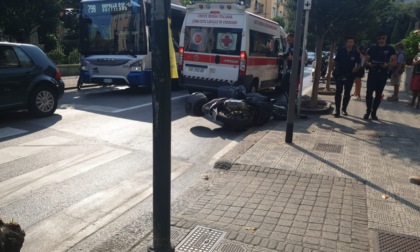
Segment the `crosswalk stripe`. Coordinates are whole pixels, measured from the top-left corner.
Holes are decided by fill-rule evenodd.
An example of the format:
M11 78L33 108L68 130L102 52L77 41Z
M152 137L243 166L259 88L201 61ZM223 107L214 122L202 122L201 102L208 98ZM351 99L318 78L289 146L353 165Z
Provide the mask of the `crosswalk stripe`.
M90 111L94 111L108 113L119 113L127 111L141 108L145 107L152 106L153 102L147 102L149 103L144 103L142 104L124 108L118 108L105 106L93 105L84 105L78 104L80 105L66 104L62 104L59 108L66 109L77 109ZM186 97L189 95L179 95L181 96L172 97L171 100L172 101L178 100Z
M44 138L24 143L20 145L16 146L7 147L0 150L0 164L2 164L32 155L39 153L49 148L66 144L74 140L71 139L54 136L50 136Z
M121 182L113 187L90 196L77 203L30 227L24 230L26 233L25 242L21 252L30 251L66 251L82 240L108 224L150 196L153 191L151 184L152 170L139 172L139 173L127 180ZM171 174L171 180L174 180L192 167L191 163L178 162L173 170ZM147 184L141 181L149 181Z
M79 154L72 157L41 168L4 181L0 183L0 208L22 198L44 187L61 182L85 172L96 167L114 160L131 153L128 151L108 147L103 148L86 154Z

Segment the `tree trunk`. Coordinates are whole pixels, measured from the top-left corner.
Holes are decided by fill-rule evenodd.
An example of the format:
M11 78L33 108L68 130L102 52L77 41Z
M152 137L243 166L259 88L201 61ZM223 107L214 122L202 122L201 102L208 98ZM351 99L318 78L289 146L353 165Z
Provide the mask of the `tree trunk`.
M312 108L316 108L317 104L318 92L319 87L320 75L322 64L321 65L322 59L322 48L324 40L325 35L317 35L316 38L316 47L315 51L316 55L316 60L314 76L312 92L310 104L311 109Z
M326 90L330 90L330 84L332 69L333 71L332 67L334 56L334 52L336 51L336 47L337 43L335 38L332 42L330 49L330 52L328 66L328 70L326 80L327 78L326 85Z

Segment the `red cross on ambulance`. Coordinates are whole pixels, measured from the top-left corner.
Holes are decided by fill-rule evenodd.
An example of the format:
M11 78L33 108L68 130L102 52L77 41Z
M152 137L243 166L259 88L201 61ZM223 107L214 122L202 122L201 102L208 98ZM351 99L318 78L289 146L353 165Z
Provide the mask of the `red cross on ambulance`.
M226 33L220 36L219 42L219 46L224 49L229 49L232 45L234 41L232 34Z

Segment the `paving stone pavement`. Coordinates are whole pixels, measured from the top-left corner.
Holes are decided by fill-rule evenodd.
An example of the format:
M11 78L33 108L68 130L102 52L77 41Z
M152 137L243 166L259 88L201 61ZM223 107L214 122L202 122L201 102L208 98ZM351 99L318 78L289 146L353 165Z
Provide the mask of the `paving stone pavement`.
M171 240L174 246L179 245L195 227L200 226L227 233L213 249L218 252L229 251L374 251L375 243L373 234L377 229L420 238L420 187L409 183L407 178L411 175L420 175L420 111L405 106L410 98L407 91L401 89L399 102L383 101L378 112L379 121L362 120L365 109L365 101L351 101L348 110L349 115L335 118L331 115L310 115L308 119L294 121L293 144L285 144L286 122L275 121L258 128L251 129L249 135L232 150L224 155L214 166L224 169L215 169L209 172L209 180L204 180L188 190L184 195L189 207L182 213L172 216ZM131 251L145 251L152 238L152 233L136 245ZM320 95L319 98L333 102L334 96ZM384 92L387 97L392 91L392 86L387 86Z
M178 237L185 237L185 230L190 230L199 225L209 228L226 231L225 238L214 251L361 251L367 251L369 247L367 235L367 211L365 187L363 183L352 179L343 178L248 165L233 165L228 172L212 172L210 182L204 188L202 196L186 211L181 215L172 217L172 235ZM144 244L133 251L147 251ZM174 245L181 240L173 239Z

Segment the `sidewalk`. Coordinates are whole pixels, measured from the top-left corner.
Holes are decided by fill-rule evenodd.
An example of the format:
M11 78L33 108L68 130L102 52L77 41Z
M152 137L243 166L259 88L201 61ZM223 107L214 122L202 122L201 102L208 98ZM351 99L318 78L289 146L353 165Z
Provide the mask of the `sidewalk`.
M285 144L286 122L276 121L262 127L253 129L248 136L216 163L215 167L231 169L214 169L207 174L209 178L189 189L182 199L191 204L181 215L172 216L171 240L177 251L230 251L234 252L259 251L420 251L420 187L409 183L408 176L420 174L420 111L405 106L409 99L408 94L404 89L400 91L400 102L383 101L378 112L379 121L362 120L366 102L351 100L348 110L349 116L335 118L331 115L311 115L305 120L297 120L294 125L293 144ZM151 235L130 251L145 251L152 239ZM392 91L392 86L387 86L384 92L386 98ZM320 95L319 99L333 101L334 97Z

